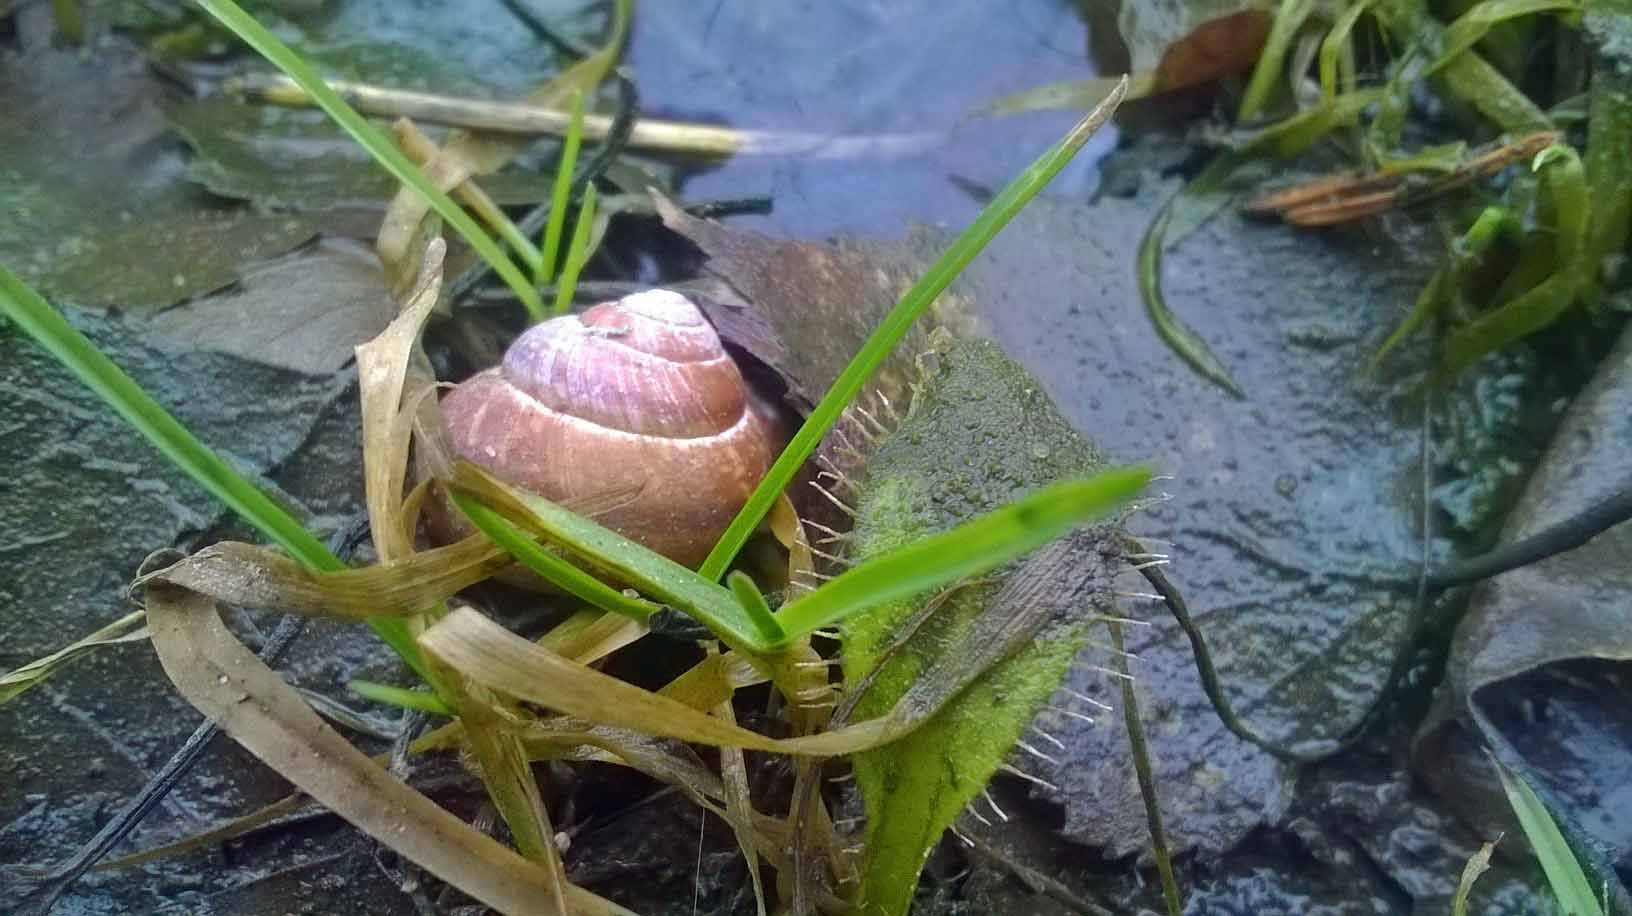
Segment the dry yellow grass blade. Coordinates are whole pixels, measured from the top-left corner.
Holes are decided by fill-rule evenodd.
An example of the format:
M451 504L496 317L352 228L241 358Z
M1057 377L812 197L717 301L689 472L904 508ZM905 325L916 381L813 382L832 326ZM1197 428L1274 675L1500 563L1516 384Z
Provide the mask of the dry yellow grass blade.
M420 399L414 397L405 409L403 395L415 346L441 290L446 243L438 237L427 245L416 285L397 317L378 337L356 348L362 415L365 483L373 542L382 562L387 564L414 553L409 533L401 523L409 448Z
M562 893L570 913L586 916L637 916L629 911L576 885L558 886L550 874L467 824L404 784L334 731L278 676L225 629L213 599L157 581L147 587L150 626L162 666L183 696L237 741L291 782L387 847L501 913L538 913L540 902Z
M586 720L699 743L789 754L834 756L878 746L903 735L912 725L893 714L822 734L788 739L771 739L713 717L671 697L650 692L553 653L514 634L471 609L461 607L419 636L420 647L444 664L498 692Z
M753 810L745 755L741 748L722 747L720 751L722 778L729 821L745 859L754 892L758 916L766 916L766 898L760 872L758 845L753 825ZM728 700L714 707L714 715L724 722L734 726L737 722L732 702Z
M678 788L702 808L729 820L731 813L713 802L726 799L720 777L691 760L679 758L658 741L636 732L599 726L564 728L548 720L530 725L519 735L533 759L591 760L629 767ZM728 699L736 690L766 682L766 677L740 656L729 654L708 656L664 687L661 693L694 708L713 708ZM644 632L644 628L623 617L585 610L552 629L540 643L585 664L593 663ZM97 869L108 870L148 863L220 844L263 827L312 803L304 793L296 793L255 811L185 839L160 845L100 864ZM409 753L417 756L439 750L459 750L465 739L464 725L456 719L428 732L410 744ZM780 822L755 814L755 827L770 859L781 862L775 850L785 845L786 836L767 834L767 822L786 833ZM386 754L372 758L383 767ZM640 633L622 632L632 627Z
M711 158L739 155L796 156L819 159L858 156L884 157L918 155L929 149L940 136L930 131L853 135L771 130L747 130L712 124L637 118L631 126L627 142L630 149ZM395 88L330 78L326 84L356 110L364 114L450 126L476 131L527 136L566 135L572 117L569 111L526 103L501 102ZM257 75L231 81L224 89L262 103L296 107L315 106L310 96L287 76ZM599 142L611 135L614 116L590 113L584 116L582 136L586 141ZM404 145L406 153L422 166L431 160L435 152L412 140L418 150ZM455 188L453 193L469 204L464 188ZM1092 96L1091 104L1106 94L1102 89Z
M148 637L144 611L135 611L54 652L0 676L0 705L7 702L47 679L63 666L99 647L144 640Z

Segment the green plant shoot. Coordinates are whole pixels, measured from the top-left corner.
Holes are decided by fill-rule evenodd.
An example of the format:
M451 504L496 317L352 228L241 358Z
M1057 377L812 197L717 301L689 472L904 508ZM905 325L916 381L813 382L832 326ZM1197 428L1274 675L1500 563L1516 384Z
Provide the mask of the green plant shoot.
M0 309L156 447L168 459L223 504L284 549L301 564L314 571L339 571L347 566L271 498L232 469L220 456L198 439L52 307L6 268L0 265ZM425 672L423 659L404 620L383 617L369 620L376 632L423 677Z
M591 183L584 193L564 264L559 276L552 313L557 316L565 314L570 307L579 275L590 257L593 231L596 216L597 198L596 187Z
M541 256L535 276L536 285L543 286L551 284L556 276L561 241L582 134L584 117L584 94L580 91L573 94L570 110L571 114L568 130L564 137L552 191L551 208L541 243Z
M614 588L583 589L578 569L562 577L562 567L571 565L521 537L529 546L518 549L515 526L547 540L550 545L702 623L733 649L761 655L774 652L816 629L876 605L995 569L1079 525L1110 513L1136 495L1151 477L1144 467L1119 468L1050 486L956 527L869 560L769 616L760 614L765 602L744 575L730 589L543 498L508 487L472 464L463 463L454 472L454 500L471 521L530 569L568 591L604 609L644 620L652 612L649 604L635 605Z

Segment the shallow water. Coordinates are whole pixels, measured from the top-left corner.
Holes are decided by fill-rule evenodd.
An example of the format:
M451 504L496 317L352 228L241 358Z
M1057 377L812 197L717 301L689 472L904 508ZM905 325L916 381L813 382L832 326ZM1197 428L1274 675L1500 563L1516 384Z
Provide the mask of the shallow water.
M955 178L996 191L1076 121L1069 111L1000 119L970 119L970 113L1002 96L1037 84L1093 76L1087 56L1088 28L1067 4L1037 0L1003 4L950 4L932 0L863 0L778 6L735 0L712 0L698 4L651 4L641 7L627 57L641 85L643 108L654 115L726 123L733 127L852 135L929 132L936 137L927 152L895 159L740 158L690 178L685 191L695 197L767 193L776 200L773 214L736 223L791 237L817 239L844 232L884 238L900 236L911 221L960 227L972 219L983 205L951 180ZM1097 186L1095 162L1116 144L1116 129L1102 131L1052 185L1052 194L1081 200Z

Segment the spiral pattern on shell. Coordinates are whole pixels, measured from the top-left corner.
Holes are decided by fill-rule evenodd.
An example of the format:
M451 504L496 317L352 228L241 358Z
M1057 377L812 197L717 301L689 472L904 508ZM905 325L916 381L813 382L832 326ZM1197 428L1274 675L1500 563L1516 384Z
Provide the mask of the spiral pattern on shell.
M477 374L442 398L441 407L453 451L510 483L557 502L600 499L623 491L632 494L626 503L595 517L598 522L677 561L697 566L776 457L775 423L750 392L739 369L696 306L679 293L655 288L536 325L513 342L499 367Z

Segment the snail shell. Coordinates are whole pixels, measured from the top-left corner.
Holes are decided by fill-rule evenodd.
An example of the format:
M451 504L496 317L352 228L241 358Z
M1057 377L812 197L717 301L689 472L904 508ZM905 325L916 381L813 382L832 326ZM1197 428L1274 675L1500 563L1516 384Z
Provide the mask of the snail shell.
M622 491L633 494L626 503L597 516L596 521L681 563L696 567L771 465L780 444L770 411L753 396L739 369L696 306L679 293L656 288L539 324L522 334L507 351L500 366L472 377L443 397L441 408L452 448L457 454L482 466L506 482L558 502L593 500Z

